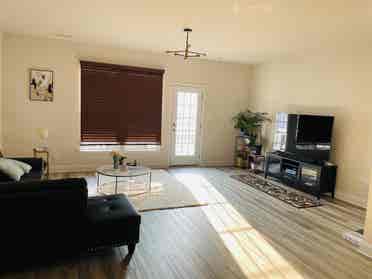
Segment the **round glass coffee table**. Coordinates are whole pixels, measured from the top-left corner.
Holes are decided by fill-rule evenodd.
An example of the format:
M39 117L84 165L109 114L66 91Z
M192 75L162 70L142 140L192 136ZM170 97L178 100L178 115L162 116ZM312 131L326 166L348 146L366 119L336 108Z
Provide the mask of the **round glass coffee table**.
M96 168L97 178L97 191L99 194L101 183L100 185L101 180L101 176L110 177L114 178L114 193L117 194L118 192L118 187L119 179L133 179L137 177L145 177L145 182L146 190L141 192L142 193L151 192L151 169L147 167L141 166L121 166L120 165L118 169L114 169L112 165L107 165Z

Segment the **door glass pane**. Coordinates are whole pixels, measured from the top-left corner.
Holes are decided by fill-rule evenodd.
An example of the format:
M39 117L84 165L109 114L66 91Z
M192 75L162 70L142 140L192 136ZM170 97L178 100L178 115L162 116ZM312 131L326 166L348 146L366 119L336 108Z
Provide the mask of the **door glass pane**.
M175 151L175 156L196 156L196 141L198 102L198 94L191 92L186 92L178 91L176 97L176 110Z

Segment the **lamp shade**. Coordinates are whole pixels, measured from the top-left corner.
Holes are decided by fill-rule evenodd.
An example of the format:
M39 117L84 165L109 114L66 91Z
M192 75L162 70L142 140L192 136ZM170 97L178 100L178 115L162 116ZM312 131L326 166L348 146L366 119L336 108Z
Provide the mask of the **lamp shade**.
M49 135L49 133L48 129L44 128L39 128L38 130L38 134L41 140L45 140L48 139Z

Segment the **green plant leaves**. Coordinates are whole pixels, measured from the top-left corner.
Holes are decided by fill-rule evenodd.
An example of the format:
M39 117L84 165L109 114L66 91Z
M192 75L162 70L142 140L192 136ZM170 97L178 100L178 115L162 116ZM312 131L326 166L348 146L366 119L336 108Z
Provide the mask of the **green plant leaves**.
M234 128L239 129L246 134L255 134L258 128L262 127L263 123L266 122L271 122L271 120L268 116L268 113L256 112L252 112L251 110L247 109L247 110L240 112L236 115L233 118Z

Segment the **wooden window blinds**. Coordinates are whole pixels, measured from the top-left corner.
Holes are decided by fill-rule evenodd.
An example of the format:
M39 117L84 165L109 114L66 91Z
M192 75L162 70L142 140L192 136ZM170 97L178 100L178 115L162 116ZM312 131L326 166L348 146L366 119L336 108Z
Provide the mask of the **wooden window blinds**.
M94 144L147 145L160 145L161 139L162 105L163 77L164 70L134 67L93 62L81 61L81 144L85 145Z

